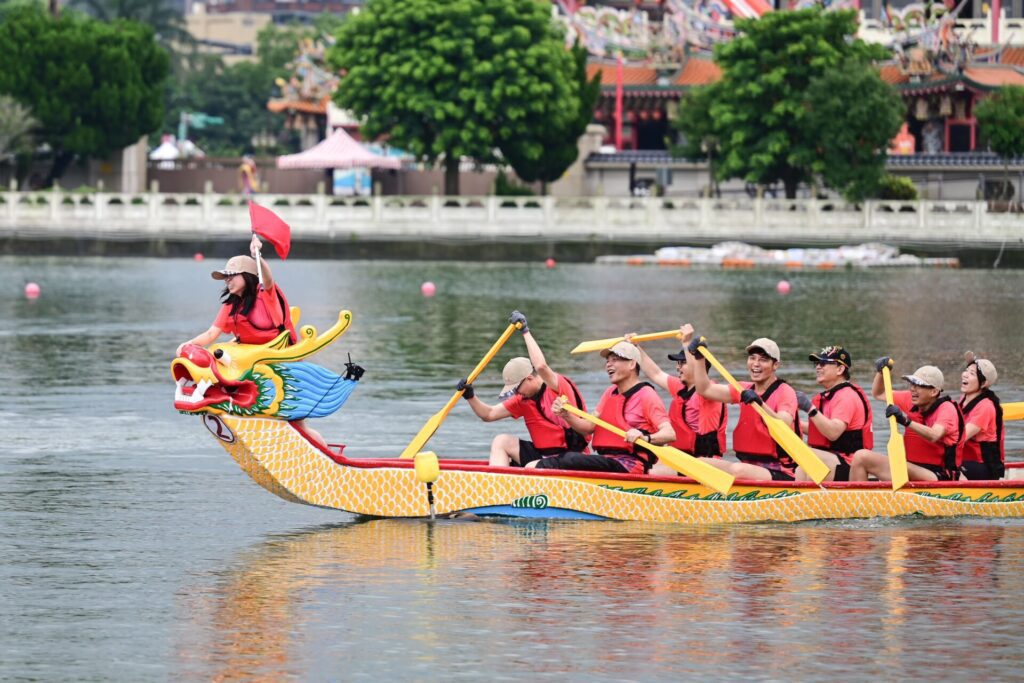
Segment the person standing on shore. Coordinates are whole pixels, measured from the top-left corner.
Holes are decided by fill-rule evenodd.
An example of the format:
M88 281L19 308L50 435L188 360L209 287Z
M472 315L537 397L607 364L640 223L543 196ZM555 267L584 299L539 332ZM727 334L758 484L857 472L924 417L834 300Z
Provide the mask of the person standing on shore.
M674 441L676 436L661 399L650 384L639 380L640 349L629 342L620 341L611 348L601 351L611 385L602 395L594 414L604 421L626 433L624 437L564 410L565 398L559 397L553 404L553 412L563 418L576 431L582 434L593 434L592 445L597 454L568 453L539 460L530 464L538 468L597 471L633 474L643 474L649 471L657 459L651 452L635 444L636 439L642 439L654 445L664 445Z
M941 371L935 366L925 365L910 375L903 376L910 386L909 391L893 391L893 404L886 407L886 417L895 417L897 423L905 428L904 438L908 477L912 481L946 481L959 479L959 443L963 428L963 419L958 405L947 395L942 395L944 379ZM888 455L865 449L855 453L850 464L850 481L866 481L871 475L881 481L892 481ZM876 373L872 386L872 395L878 400L886 400L882 370L893 365L891 357L883 356L876 361Z
M523 418L531 440L525 440L508 433L499 434L492 440L489 459L490 466L529 466L540 459L564 454L570 451L585 453L588 448L587 438L573 430L562 417L554 414L552 404L561 395L567 396L573 405L585 411L586 406L575 384L566 376L556 373L547 363L542 350L530 331L526 315L514 310L509 319L510 324L519 324L529 358L517 357L510 360L503 369L504 386L499 396L502 402L492 406L478 398L472 385L461 379L457 386L476 415L486 423L507 418Z
M243 195L248 198L252 198L257 193L259 186L258 173L255 160L251 155L244 155L238 171L239 181L239 185Z
M1003 413L1000 401L990 387L996 383L998 374L994 364L985 359L976 359L972 356L961 376L962 395L959 402L965 424L962 442L962 463L960 469L960 479L975 480L1000 480L1005 473Z
M697 393L709 400L741 404L739 420L733 431L733 449L740 463L733 463L712 459L708 463L728 472L738 479L794 481L796 465L790 454L774 441L763 420L750 404L760 404L767 414L790 426L797 435L801 435L799 423L796 419L798 408L796 393L790 385L776 375L780 362L779 346L769 338L758 338L746 347L748 373L752 381L740 383L743 388L741 392L732 387L711 383L704 363L693 363L694 381ZM706 345L699 336L688 344L687 353L691 356L699 356L701 347Z
M864 391L849 379L853 359L843 346L827 346L817 354L810 354L808 359L815 363L816 382L824 389L812 399L802 392L796 392L799 409L807 413L807 443L830 469L825 481L849 481L850 463L854 453L860 450L873 448L874 443L871 406ZM798 467L795 475L798 482L810 479L802 469Z
M675 361L677 373L676 378L665 372L637 345L640 355L640 369L652 382L667 391L672 397L668 412L676 437L671 446L696 457L720 459L726 449L727 411L724 403L708 399L695 392L693 365L702 361L687 356L685 347L691 341L694 331L690 324L684 324L679 328L683 347L677 354L668 354L668 360ZM653 476L673 476L679 473L660 462L650 469ZM711 364L705 359L705 372ZM625 340L631 342L632 335L626 335Z

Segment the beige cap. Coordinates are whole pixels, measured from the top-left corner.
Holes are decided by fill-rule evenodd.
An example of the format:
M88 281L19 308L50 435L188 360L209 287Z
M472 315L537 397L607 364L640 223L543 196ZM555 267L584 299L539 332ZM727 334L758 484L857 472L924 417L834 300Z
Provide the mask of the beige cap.
M639 363L641 357L640 350L634 345L625 341L620 341L609 349L605 349L600 352L601 356L605 358L613 354L623 359L635 361Z
M937 367L928 365L920 367L911 375L904 375L903 379L912 384L919 386L928 387L942 390L944 385L944 377L942 372Z
M777 362L781 360L779 348L775 342L767 338L758 338L751 343L746 347L746 351L748 354L754 349L760 349Z
M256 261L251 257L244 255L238 255L229 259L223 269L211 272L211 277L216 280L224 280L227 276L243 273L258 274Z
M986 359L976 359L974 362L977 366L978 373L984 376L983 386L988 386L990 387L996 384L998 376L997 370L992 362Z
M502 377L505 384L501 391L499 396L503 398L510 396L514 393L522 381L531 375L534 371L531 361L525 357L515 357L508 361L504 367L502 373Z

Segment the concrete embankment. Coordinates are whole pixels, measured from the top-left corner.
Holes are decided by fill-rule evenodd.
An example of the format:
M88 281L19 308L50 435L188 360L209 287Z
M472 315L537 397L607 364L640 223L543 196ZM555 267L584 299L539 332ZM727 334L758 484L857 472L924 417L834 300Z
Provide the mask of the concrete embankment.
M959 257L965 267L1024 266L1024 216L1018 213L990 212L985 202L868 202L856 206L825 200L714 199L498 197L392 197L350 198L280 195L258 198L293 227L293 256L300 258L361 259L433 259L531 261L552 257L562 261L591 261L601 255L652 253L660 247L678 245L708 246L725 241L740 241L770 248L821 246L883 242L922 256ZM238 252L250 229L245 201L236 196L208 194L183 195L98 193L86 195L47 193L0 193L0 254L21 254L190 256L198 251L214 258Z

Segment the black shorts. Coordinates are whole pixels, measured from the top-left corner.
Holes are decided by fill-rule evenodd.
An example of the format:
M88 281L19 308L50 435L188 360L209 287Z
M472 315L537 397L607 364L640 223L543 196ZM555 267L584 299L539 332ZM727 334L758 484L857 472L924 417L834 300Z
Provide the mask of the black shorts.
M987 464L982 462L971 461L962 463L959 471L969 480L980 480L995 481L1002 478L1002 474L997 475Z
M948 481L955 480L958 476L958 470L951 471L942 466L912 462L910 463L928 470L934 473L939 481Z
M514 460L509 464L514 467L517 466L525 467L528 463L548 457L559 455L566 451L548 451L542 452L538 450L532 441L519 439L519 460L518 465Z
M775 468L768 465L775 464L777 460L769 456L755 455L743 453L736 453L737 459L742 463L761 467L769 472L773 481L794 481L795 477L793 472Z
M537 462L536 469L556 469L605 472L628 473L627 469L615 459L598 454L584 454L576 452L567 452L562 454L543 457Z
M835 481L840 481L844 482L849 481L850 470L850 466L841 456L835 469L833 479Z

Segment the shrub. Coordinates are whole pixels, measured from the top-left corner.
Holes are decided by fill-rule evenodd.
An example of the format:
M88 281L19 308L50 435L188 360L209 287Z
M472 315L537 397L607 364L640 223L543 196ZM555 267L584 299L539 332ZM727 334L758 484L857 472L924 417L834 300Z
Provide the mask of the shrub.
M499 171L495 179L494 188L494 194L497 196L533 196L536 194L529 188L518 184L510 180L507 176L504 171Z
M914 200L918 199L918 191L916 186L909 178L902 176L896 176L891 174L887 174L880 180L878 191L878 198L885 200Z

